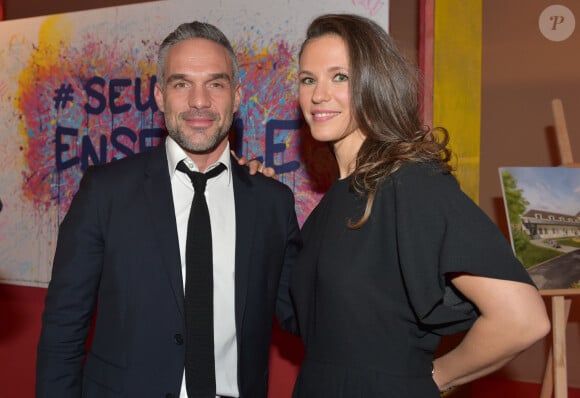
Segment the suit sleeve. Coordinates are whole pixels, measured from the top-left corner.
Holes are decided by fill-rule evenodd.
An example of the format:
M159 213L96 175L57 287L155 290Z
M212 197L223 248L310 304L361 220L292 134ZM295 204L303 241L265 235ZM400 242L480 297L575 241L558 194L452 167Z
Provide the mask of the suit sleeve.
M60 226L56 251L54 259L51 280L48 288L42 320L42 328L37 351L36 380L36 398L55 397L64 398L81 396L83 364L86 351L86 341L90 331L94 312L98 286L102 267L104 242L99 226L98 195L91 176L92 169L88 169L72 202L69 210Z
M276 315L281 327L285 330L293 334L298 335L298 329L289 290L290 280L290 275L292 267L295 263L299 252L302 246L302 242L294 205L293 195L291 194L288 216L287 229L287 238L284 262L281 273L278 291L278 295L276 309Z

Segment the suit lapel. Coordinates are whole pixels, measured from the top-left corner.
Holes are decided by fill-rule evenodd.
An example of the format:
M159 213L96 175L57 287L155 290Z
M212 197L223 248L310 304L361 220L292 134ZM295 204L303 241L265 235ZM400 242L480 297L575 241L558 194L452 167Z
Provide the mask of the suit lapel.
M236 220L235 268L235 293L236 327L239 334L242 330L247 293L251 276L251 255L255 225L256 209L256 204L251 182L244 170L237 163L233 158L231 164L234 189Z
M184 314L184 298L174 206L165 150L165 146L162 144L151 151L145 172L144 187L147 205L148 205L164 266L180 312ZM251 256L255 224L256 210L256 204L252 188L252 184L246 172L232 159L232 176L234 187L236 218L235 273L235 298L236 326L239 333L242 328L251 267Z
M157 148L151 150L145 172L144 189L147 203L152 220L163 264L176 300L176 303L181 314L184 315L184 299L176 222L170 181L164 144L160 144Z

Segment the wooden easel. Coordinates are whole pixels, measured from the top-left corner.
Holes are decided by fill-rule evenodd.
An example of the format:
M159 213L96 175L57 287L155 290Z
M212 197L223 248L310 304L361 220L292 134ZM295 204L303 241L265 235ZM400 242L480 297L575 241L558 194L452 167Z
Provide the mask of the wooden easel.
M551 398L554 392L554 398L568 398L566 354L566 327L570 311L571 299L566 297L574 295L580 295L580 289L553 289L541 291L542 296L551 297L552 319L552 345L549 352L545 370L540 398ZM562 103L560 99L554 99L552 102L552 109L554 117L556 133L561 161L562 166L571 167L580 167L580 163L574 163Z

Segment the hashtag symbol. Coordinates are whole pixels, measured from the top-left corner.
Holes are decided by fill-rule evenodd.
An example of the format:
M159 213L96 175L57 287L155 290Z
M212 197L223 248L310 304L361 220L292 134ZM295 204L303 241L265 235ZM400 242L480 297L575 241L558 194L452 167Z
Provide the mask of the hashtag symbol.
M55 109L59 108L64 109L67 102L72 101L74 99L72 95L74 91L71 84L66 85L61 83L60 88L55 90L55 95L53 98L55 105Z

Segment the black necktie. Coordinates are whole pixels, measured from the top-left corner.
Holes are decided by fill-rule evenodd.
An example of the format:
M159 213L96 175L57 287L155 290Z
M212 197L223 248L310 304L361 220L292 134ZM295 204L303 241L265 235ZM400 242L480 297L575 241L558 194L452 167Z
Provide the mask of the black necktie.
M189 398L216 398L213 321L213 282L212 243L210 219L205 194L205 189L207 180L216 176L226 169L225 165L220 164L205 174L199 172L191 171L182 160L177 166L177 170L184 172L189 176L195 191L188 222L186 246L185 316L186 324L186 347L185 370L186 389Z

